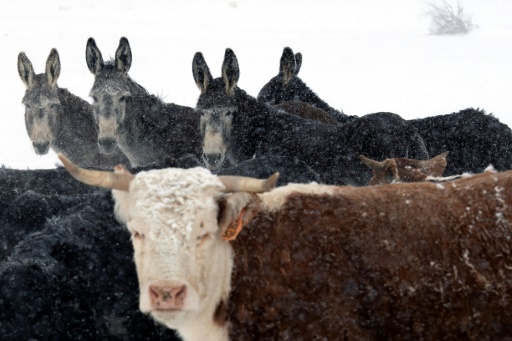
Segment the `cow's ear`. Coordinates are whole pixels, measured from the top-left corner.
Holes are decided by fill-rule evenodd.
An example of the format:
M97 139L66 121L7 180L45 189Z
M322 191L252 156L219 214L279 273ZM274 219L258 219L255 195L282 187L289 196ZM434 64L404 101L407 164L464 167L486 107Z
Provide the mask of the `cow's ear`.
M260 200L256 194L244 192L237 192L226 195L219 203L219 214L218 219L219 229L223 239L229 241L235 239L244 226L248 224L256 215L260 209Z

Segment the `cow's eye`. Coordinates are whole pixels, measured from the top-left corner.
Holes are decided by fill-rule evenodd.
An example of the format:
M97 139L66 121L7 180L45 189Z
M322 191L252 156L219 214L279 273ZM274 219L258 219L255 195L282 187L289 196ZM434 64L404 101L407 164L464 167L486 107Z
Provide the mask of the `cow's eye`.
M211 235L209 233L205 233L205 234L198 236L196 241L196 245L199 246L203 244L203 243L209 239L210 239Z
M137 231L132 231L132 238L137 239L139 240L144 239L144 234Z

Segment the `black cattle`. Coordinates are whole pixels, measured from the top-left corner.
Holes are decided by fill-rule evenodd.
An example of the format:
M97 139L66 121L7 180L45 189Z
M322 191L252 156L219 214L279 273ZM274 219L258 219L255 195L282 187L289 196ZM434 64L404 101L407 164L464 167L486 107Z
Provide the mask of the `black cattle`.
M258 158L246 160L241 162L235 166L220 169L217 174L220 175L231 175L244 176L262 179L268 178L273 174L277 172L280 174L276 186L283 186L292 183L301 183L320 182L320 175L305 163L295 157L277 156L262 156Z
M116 221L113 215L113 202L109 191L100 191L91 194L85 203L70 210L66 215L54 217L36 232L28 235L16 246L12 254L0 266L0 335L5 340L177 340L172 331L160 327L138 311L138 286L133 259L133 252L128 231Z

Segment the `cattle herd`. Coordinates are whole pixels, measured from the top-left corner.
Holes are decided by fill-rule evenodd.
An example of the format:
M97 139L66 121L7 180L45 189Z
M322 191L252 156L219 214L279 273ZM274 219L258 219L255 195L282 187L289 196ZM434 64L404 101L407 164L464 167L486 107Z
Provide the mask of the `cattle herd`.
M55 150L64 166L51 170L20 170L0 168L0 339L5 340L457 340L512 340L512 129L480 109L465 109L455 113L408 120L388 111L352 117L328 105L298 77L304 57L285 47L277 73L254 98L238 86L240 67L234 51L226 49L220 78L214 78L201 52L192 57L192 74L200 94L195 109L165 102L129 77L133 54L127 39L122 37L113 59L106 62L93 37L86 43L86 65L95 78L90 93L92 104L56 84L62 69L57 50L52 48L43 73L37 75L27 55L19 53L17 68L26 92L24 97L26 130L37 155Z

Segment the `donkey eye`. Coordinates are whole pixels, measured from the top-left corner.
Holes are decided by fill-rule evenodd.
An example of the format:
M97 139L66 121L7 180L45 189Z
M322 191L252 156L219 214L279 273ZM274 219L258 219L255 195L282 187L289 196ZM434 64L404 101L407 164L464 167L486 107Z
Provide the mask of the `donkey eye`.
M58 109L58 105L57 104L53 104L49 107L53 110L54 110Z
M228 116L230 117L234 115L234 112L230 112L232 111L228 112L227 111L226 116Z
M28 104L25 105L27 109L30 109L32 107Z
M121 96L123 97L120 97L119 101L121 102L125 102L126 100L126 96Z

